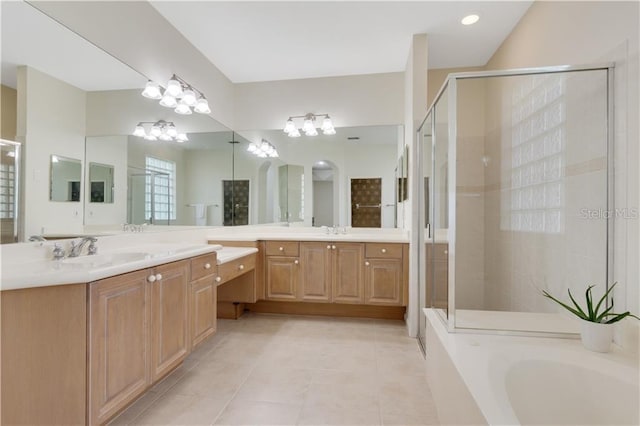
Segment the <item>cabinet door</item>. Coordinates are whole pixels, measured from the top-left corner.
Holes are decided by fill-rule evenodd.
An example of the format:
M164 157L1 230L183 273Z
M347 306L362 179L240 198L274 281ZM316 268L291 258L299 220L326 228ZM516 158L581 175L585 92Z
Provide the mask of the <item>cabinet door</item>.
M298 283L300 271L298 258L293 257L266 256L266 299L271 300L286 300L293 301L297 300Z
M403 306L402 266L402 259L366 259L365 268L365 303L373 305L384 305Z
M363 275L364 261L364 245L361 243L336 243L333 251L332 272L332 290L333 302L340 303L345 303L362 304L364 301L364 279Z
M154 269L156 280L151 284L152 310L152 380L156 381L176 367L186 356L188 352L188 289L187 274L189 261L181 261L160 266Z
M190 289L191 335L191 347L194 348L208 337L214 333L216 329L216 284L213 276L190 282Z
M144 391L151 382L149 375L149 346L150 298L147 277L151 274L151 270L143 270L95 282L90 285L89 312L89 386L89 424L102 424Z
M331 302L331 265L332 251L332 247L337 247L328 243L316 242L302 242L300 246L301 281L299 297L301 301L324 302Z

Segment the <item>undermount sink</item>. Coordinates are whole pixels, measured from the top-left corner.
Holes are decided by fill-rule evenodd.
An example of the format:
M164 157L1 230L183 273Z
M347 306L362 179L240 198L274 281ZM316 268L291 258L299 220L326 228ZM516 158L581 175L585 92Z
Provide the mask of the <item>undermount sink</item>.
M88 255L63 259L61 262L65 264L77 265L81 265L82 267L93 268L108 266L133 262L145 259L149 257L149 253L137 252L120 252L118 253L109 253L93 255Z

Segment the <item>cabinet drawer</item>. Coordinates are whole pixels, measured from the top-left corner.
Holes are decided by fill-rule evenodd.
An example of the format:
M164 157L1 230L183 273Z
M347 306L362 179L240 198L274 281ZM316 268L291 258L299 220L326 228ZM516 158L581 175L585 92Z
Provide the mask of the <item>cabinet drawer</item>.
M219 265L218 266L218 276L216 279L217 284L219 285L245 273L254 269L256 257L255 254L253 254Z
M267 256L299 256L299 243L296 241L267 241L265 251Z
M207 276L215 274L216 268L216 252L196 257L191 260L190 273L190 280L194 281Z
M402 259L402 244L394 243L366 243L365 248L365 257L369 258L373 258Z

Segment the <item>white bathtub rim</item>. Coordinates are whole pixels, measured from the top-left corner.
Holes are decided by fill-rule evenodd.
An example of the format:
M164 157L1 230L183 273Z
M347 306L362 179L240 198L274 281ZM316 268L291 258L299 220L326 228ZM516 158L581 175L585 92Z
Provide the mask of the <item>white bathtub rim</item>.
M579 340L550 338L494 335L490 334L448 333L442 319L432 309L425 309L425 315L452 361L459 375L469 391L488 424L501 424L518 425L520 421L511 406L505 380L507 371L518 362L526 360L542 360L568 364L595 371L604 372L618 380L638 386L639 367L637 356L623 351L617 345L613 345L611 353L599 353L591 352L583 348Z

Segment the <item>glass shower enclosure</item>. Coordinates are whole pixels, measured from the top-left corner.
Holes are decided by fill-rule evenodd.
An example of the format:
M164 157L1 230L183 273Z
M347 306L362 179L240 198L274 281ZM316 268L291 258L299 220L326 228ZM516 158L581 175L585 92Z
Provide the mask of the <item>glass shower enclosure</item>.
M436 309L450 331L476 330L514 334L538 334L566 336L577 332L578 325L541 294L543 289L564 299L569 288L574 294L582 294L588 285L596 284L594 298L602 294L612 282L611 258L613 193L612 188L613 165L612 100L613 65L567 66L517 70L449 74L418 131L420 158L424 175L421 205L424 232L421 248L419 337L424 347L425 318L421 310L426 307Z

